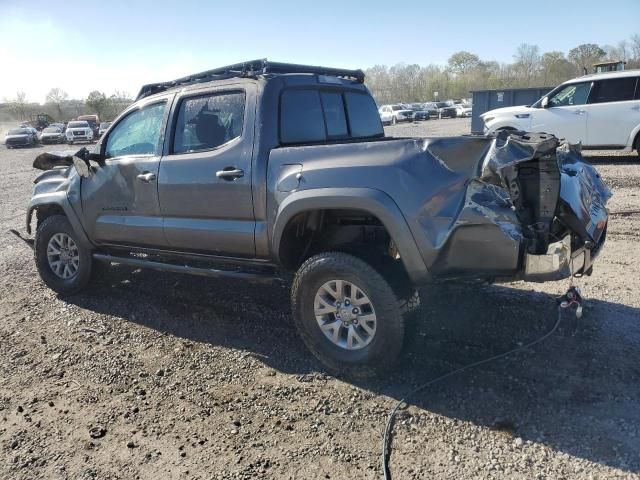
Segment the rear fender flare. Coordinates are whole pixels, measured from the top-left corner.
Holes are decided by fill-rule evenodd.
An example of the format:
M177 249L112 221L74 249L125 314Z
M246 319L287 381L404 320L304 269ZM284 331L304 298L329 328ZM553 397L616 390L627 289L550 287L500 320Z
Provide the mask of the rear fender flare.
M273 226L271 237L272 252L279 263L279 248L283 233L290 220L298 214L306 211L338 209L352 209L365 211L378 218L386 228L398 249L400 256L408 275L414 283L420 283L429 279L429 274L426 266L421 256L414 238L405 219L396 203L384 192L369 188L320 188L295 192L284 199L279 206Z

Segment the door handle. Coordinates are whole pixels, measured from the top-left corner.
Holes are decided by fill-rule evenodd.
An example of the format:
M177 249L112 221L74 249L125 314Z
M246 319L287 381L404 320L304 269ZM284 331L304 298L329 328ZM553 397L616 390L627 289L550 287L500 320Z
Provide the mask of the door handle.
M224 169L216 172L216 177L221 178L227 180L233 180L244 176L244 171L233 167L227 167Z
M640 105L637 105L632 107L631 106L632 110L640 111Z
M576 111L575 109L574 114L579 115L583 115L585 112L585 110L581 109L577 110Z
M155 180L157 175L151 172L144 172L144 173L137 175L137 179L145 183L149 183Z

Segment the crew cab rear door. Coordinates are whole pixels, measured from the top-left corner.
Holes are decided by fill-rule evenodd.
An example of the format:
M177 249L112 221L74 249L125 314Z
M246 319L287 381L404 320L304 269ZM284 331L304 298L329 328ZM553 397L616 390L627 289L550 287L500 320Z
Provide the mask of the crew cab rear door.
M97 146L105 160L103 165L91 176L82 180L81 190L84 228L96 244L150 247L166 247L167 243L163 232L157 193L157 178L166 125L173 95L165 95L138 104L120 117Z
M256 88L251 82L241 82L188 91L179 94L174 103L171 126L159 172L158 189L164 231L170 247L177 250L238 257L253 257L255 253L255 222L251 186L251 165L254 135Z

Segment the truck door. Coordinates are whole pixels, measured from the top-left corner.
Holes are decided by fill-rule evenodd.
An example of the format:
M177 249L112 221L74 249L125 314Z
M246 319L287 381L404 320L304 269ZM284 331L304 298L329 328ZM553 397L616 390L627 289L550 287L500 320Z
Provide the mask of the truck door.
M166 241L163 232L157 193L157 179L164 133L172 95L168 95L139 105L118 120L107 136L103 138L98 147L105 158L104 164L90 177L82 180L81 192L84 226L92 240L99 244L125 245L159 247L166 247Z
M255 220L253 208L251 170L254 134L255 108L255 85L245 83L221 86L183 93L175 101L172 116L173 120L166 153L160 165L158 188L164 233L171 248L217 255L255 257Z

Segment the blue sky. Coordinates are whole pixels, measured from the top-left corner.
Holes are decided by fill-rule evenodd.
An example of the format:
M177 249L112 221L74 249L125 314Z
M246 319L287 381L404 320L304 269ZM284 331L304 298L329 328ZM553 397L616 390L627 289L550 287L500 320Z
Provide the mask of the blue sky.
M484 59L510 62L518 43L538 44L541 50L567 50L581 43L615 44L639 32L640 0L503 2L477 1L418 1L410 0L354 2L327 0L321 2L289 1L149 1L0 0L0 99L13 97L18 89L25 91L30 100L42 101L50 87L61 87L73 97L81 98L95 88L110 94L116 89L135 93L141 84L168 79L238 61L265 57L279 61L318 64L351 68L394 63L444 64L452 53L459 50L472 51Z

